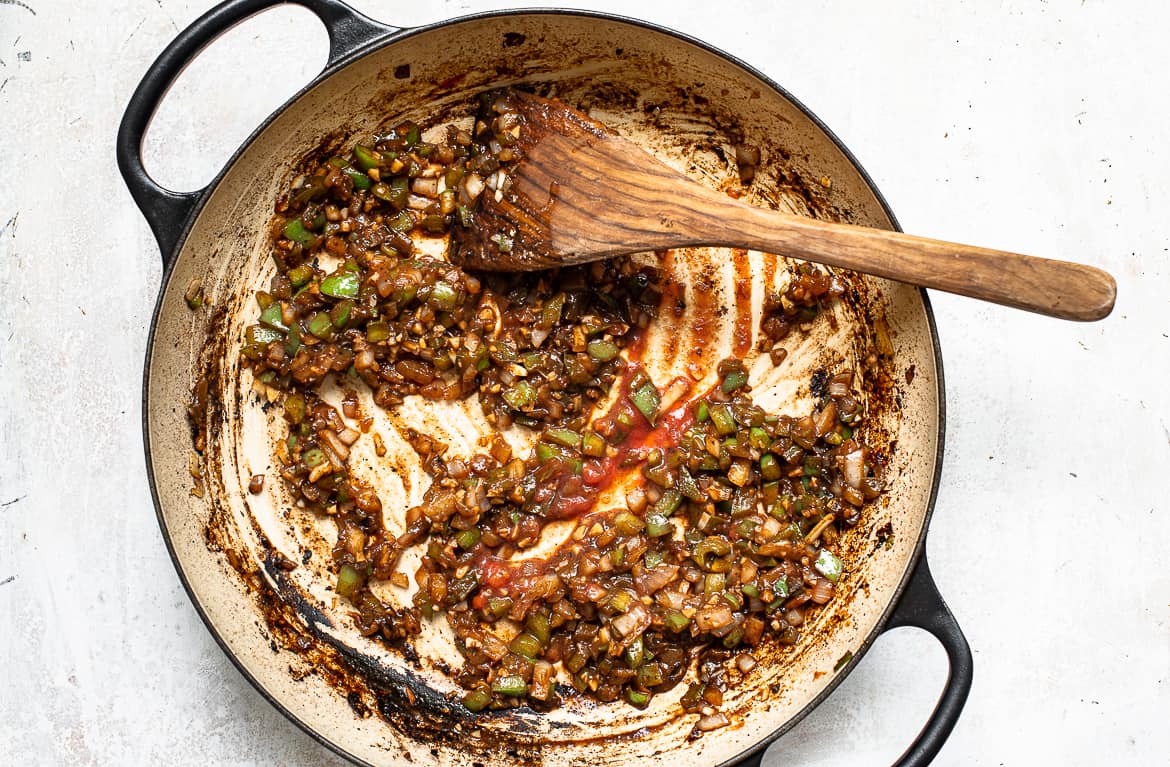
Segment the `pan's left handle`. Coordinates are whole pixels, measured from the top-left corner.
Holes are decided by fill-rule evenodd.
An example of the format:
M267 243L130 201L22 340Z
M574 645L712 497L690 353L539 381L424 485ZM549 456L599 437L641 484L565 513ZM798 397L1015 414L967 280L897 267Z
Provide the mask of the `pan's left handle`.
M261 11L283 4L288 0L226 0L196 20L172 41L149 68L129 101L118 132L116 146L118 165L131 194L147 220L158 242L165 263L170 260L191 215L204 190L179 193L166 189L155 182L146 171L141 156L142 138L159 104L182 71L201 51L223 33ZM327 67L331 66L372 41L398 33L400 29L375 22L338 0L290 0L314 12L326 27L330 45Z

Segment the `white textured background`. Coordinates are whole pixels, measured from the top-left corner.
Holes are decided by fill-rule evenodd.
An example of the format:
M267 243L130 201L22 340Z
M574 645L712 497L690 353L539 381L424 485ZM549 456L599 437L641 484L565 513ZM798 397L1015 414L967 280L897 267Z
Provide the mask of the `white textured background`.
M1104 323L1075 325L936 294L934 298L946 369L948 420L946 461L928 550L935 576L976 652L975 685L963 717L938 762L947 765L1170 765L1170 299L1170 130L1170 6L1158 1L1018 0L1011 2L721 2L573 0L580 7L641 16L696 35L749 61L790 89L832 127L868 168L908 231L1082 261L1109 269L1120 283L1116 312ZM115 171L113 137L129 93L160 49L210 4L201 0L82 2L0 2L0 764L341 764L267 705L225 658L192 610L166 555L147 491L139 425L141 363L161 270L156 245ZM191 190L207 182L251 129L322 66L326 48L323 30L305 10L284 7L234 30L187 71L161 110L147 142L148 168L166 185ZM839 690L771 751L767 765L888 764L912 737L932 706L945 674L943 651L925 634L904 630L884 636ZM355 6L384 21L411 26L497 6L488 2L355 0Z

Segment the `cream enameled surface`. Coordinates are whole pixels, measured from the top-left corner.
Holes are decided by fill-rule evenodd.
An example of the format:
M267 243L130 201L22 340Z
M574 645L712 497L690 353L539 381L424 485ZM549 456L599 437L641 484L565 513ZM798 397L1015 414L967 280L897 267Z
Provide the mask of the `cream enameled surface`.
M948 377L948 452L929 550L935 576L976 650L976 684L963 719L939 759L942 764L1162 762L1170 746L1161 718L1168 705L1167 577L1155 566L1170 530L1158 481L1168 458L1170 399L1154 382L1167 377L1166 241L1157 211L1170 204L1170 163L1159 134L1166 110L1140 86L1170 66L1160 35L1168 11L1153 3L1119 15L1110 6L1068 0L1037 5L783 4L712 13L710 3L580 3L601 10L642 15L706 39L759 66L811 105L858 153L911 231L1081 260L1112 270L1121 284L1118 311L1104 324L1076 326L935 295ZM336 764L339 760L282 719L225 659L190 606L165 552L146 491L139 424L140 370L160 273L154 244L113 167L113 130L132 88L157 51L209 4L136 0L83 9L34 2L35 16L14 4L0 5L0 123L5 135L0 195L0 371L0 609L11 618L0 638L10 693L0 697L0 737L12 759L28 764L225 763ZM209 179L237 141L316 67L324 53L317 26L305 12L282 11L248 25L194 66L163 110L147 146L151 168L181 187ZM940 651L917 634L902 632L881 640L840 689L768 754L767 764L869 764L891 760L910 739L942 683ZM362 0L363 10L388 20L414 24L491 6L479 0L402 5ZM1107 593L1108 620L1085 620L1103 573L1117 561L1137 562L1138 577ZM263 76L239 75L264 55L282 62ZM1025 578L1042 597L1028 602L1013 596ZM61 167L80 179L67 195L57 182ZM193 550L199 542L195 526L177 531Z

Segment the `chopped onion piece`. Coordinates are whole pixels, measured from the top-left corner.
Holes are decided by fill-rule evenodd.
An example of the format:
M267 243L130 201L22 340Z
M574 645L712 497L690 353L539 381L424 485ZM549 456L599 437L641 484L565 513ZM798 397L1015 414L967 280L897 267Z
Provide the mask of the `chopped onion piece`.
M434 198L438 196L439 192L439 178L420 178L413 179L411 188L414 193L428 198Z
M694 616L695 625L702 631L710 631L728 626L733 622L734 618L729 604L721 598L719 601L700 610Z
M859 448L839 458L840 466L845 482L851 487L860 491L864 477L864 454L863 450Z
M470 173L464 178L463 185L463 191L469 201L474 202L480 195L483 191L485 187L482 177L475 173Z
M715 713L699 718L695 728L701 732L707 732L724 727L728 726L730 722L727 716L721 712L717 711Z

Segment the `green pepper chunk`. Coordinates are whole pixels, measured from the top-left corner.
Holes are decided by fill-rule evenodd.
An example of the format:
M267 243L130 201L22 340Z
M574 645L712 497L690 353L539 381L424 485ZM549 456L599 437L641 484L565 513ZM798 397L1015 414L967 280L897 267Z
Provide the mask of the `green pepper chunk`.
M372 182L368 175L358 170L351 167L342 168L342 172L352 180L355 189L364 190L370 189Z
M643 520L627 510L623 510L616 515L614 519L614 524L617 530L622 534L628 536L634 535L642 531L645 526Z
M677 633L688 627L691 620L678 610L671 609L666 612L664 619L666 625L672 632Z
M405 209L408 203L410 195L408 180L404 176L392 180L386 201L390 203L393 208L401 213L398 217L390 222L391 228L401 232L406 232L414 228L414 219Z
M646 663L638 669L637 678L638 684L644 687L653 687L662 684L664 680L661 665L657 663Z
M302 221L298 218L293 218L284 228L283 233L285 237L303 246L308 247L312 245L317 239L316 235L306 229Z
M288 330L288 326L284 324L283 319L281 303L274 301L260 314L260 322L265 325L275 330L284 332Z
M527 685L522 677L518 675L509 675L499 677L492 683L491 688L495 693L512 697L519 697L527 694Z
M541 311L541 327L546 328L552 328L560 321L566 298L564 292L558 293L545 304Z
M286 419L291 423L295 425L301 423L305 418L307 414L307 403L305 397L298 393L292 393L285 398L284 407Z
M440 280L435 282L427 299L427 303L440 311L451 311L456 308L458 295L455 287L448 282Z
M634 598L631 592L624 589L620 589L611 593L604 603L617 612L625 613L633 602Z
M550 640L551 636L551 627L548 617L541 612L531 612L527 618L525 624L531 634L537 638L542 645L546 645Z
M379 152L366 147L359 144L354 147L354 154L359 166L365 171L378 167L380 165L382 158Z
M649 693L638 691L632 688L626 688L625 698L632 705L638 708L647 708L651 697Z
M465 550L470 550L478 543L481 537L481 531L477 528L472 528L467 530L461 531L456 535L456 542L459 547Z
M684 465L680 465L678 469L677 486L679 491L690 500L697 502L705 500L705 495L696 482L690 473Z
M389 324L380 320L366 325L366 338L371 343L378 343L388 340L391 334Z
M488 611L496 618L501 618L509 612L513 604L513 599L506 597L493 597L488 599Z
M474 713L480 712L488 706L490 702L490 694L482 690L474 690L463 697L462 702L465 707L470 711Z
M285 348L286 352L289 357L294 357L302 345L300 330L298 325L295 321L290 327L286 337Z
M695 420L700 423L707 421L710 415L708 402L705 399L698 402L695 409Z
M532 384L525 380L521 380L509 389L504 390L501 396L504 400L513 410L522 411L531 407L535 402L536 393Z
M542 655L542 646L540 640L529 632L523 632L515 637L509 645L509 650L514 653L532 660L534 660Z
M298 288L302 287L312 279L314 272L313 268L308 264L302 264L288 271L287 275L293 287Z
M343 597L351 600L364 583L366 579L365 573L348 564L344 564L340 569L335 589L338 594Z
M780 466L774 455L767 453L761 456L759 463L761 475L767 481L774 481L780 479L782 472Z
M404 148L409 149L419 142L421 133L418 125L408 121L399 127L399 132L403 134L404 142Z
M459 205L457 208L457 214L460 225L465 228L470 228L474 220L473 214L470 208L465 205Z
M709 411L712 422L717 432L721 436L727 436L735 433L737 429L735 420L728 405L721 403L710 407Z
M266 345L283 337L278 331L258 325L254 325L249 327L246 333L246 343L253 345Z
M395 216L391 220L386 222L388 227L401 234L405 234L414 228L414 217L406 210L402 210L402 212Z
M577 432L570 429L562 428L551 428L546 431L545 436L552 441L569 448L576 449L580 449L582 442L582 436Z
M384 201L389 202L391 201L391 189L387 184L379 182L371 187L371 194L375 197Z
M358 274L347 269L342 269L330 275L320 282L320 293L335 298L356 298L358 294L360 285L360 278Z
M843 570L843 561L827 549L822 548L819 553L816 561L813 566L819 573L834 583L838 582Z
M423 217L421 227L426 231L432 234L441 234L446 231L447 223L445 216L438 214L431 214Z
M619 349L617 345L611 342L599 340L595 340L588 343L586 350L590 357L601 362L606 362L615 358L619 353Z
M338 303L329 313L332 323L337 330L342 330L349 321L354 304L352 300L347 299Z
M599 435L593 432L588 432L583 435L581 449L584 454L593 457L604 457L606 452L605 440Z
M328 338L333 332L334 328L332 320L328 313L324 312L318 312L309 320L308 327L309 332L314 336L321 339Z
M748 378L746 371L733 370L724 377L721 388L724 393L730 393L746 385Z
M627 648L625 654L625 660L628 666L632 669L638 669L645 663L645 650L642 636L638 636Z
M301 459L306 467L312 469L328 460L323 451L318 448L313 448L303 452Z
M449 584L446 604L451 605L455 605L467 598L470 594L479 584L479 575L477 571L473 570L465 576Z
M650 537L659 537L673 533L674 527L663 514L656 512L652 512L646 516L645 520L646 524L646 534Z
M682 493L676 488L668 488L662 495L652 508L651 511L664 517L669 516L675 512L681 504L683 497Z
M639 411L653 426L656 422L660 400L658 391L652 382L646 382L629 397Z

